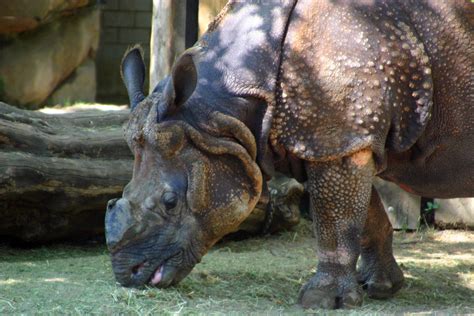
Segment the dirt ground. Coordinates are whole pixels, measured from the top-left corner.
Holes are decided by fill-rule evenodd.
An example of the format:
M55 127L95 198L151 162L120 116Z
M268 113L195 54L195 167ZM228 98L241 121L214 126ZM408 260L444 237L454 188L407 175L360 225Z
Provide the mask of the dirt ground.
M120 287L114 280L106 248L101 244L76 245L64 244L32 249L17 249L0 243L0 314L109 314L144 315L153 314L305 314L295 303L299 287L314 273L316 264L313 243L308 223L304 222L294 231L271 236L221 243L215 247L179 286L169 289L128 289ZM406 275L406 285L392 300L378 301L366 298L362 307L354 310L336 312L353 314L382 313L432 313L437 312L452 314L474 313L474 232L470 231L431 231L412 233L397 232L394 244L397 259Z

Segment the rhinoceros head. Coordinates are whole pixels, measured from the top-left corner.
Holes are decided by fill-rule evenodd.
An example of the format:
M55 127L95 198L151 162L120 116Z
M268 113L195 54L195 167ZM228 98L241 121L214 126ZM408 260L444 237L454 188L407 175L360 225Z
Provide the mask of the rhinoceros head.
M139 286L147 284L163 287L175 284L185 277L211 246L223 236L235 230L251 211L259 199L262 187L262 175L256 163L256 145L254 135L243 123L229 115L215 111L199 114L205 117L195 120L190 110L195 104L204 102L199 97L198 72L193 60L198 57L191 51L183 54L175 64L170 76L162 81L148 98L141 92L144 78L144 68L140 50L134 47L126 54L122 63L122 74L129 94L132 111L125 133L126 139L134 156L133 178L125 187L122 198L109 201L106 217L106 233L107 245L111 253L113 270L118 281L124 286Z

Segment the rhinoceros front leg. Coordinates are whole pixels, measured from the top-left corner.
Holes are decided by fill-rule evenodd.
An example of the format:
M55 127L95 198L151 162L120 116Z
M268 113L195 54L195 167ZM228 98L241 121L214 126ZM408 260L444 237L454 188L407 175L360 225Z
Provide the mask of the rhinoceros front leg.
M392 246L393 229L376 189L372 186L372 193L367 217L361 242L361 258L358 273L358 279L359 283L363 284L369 297L378 299L382 299L390 297L404 285L404 276L393 255Z
M311 208L317 244L318 265L316 274L302 287L299 297L300 304L307 308L348 308L362 305L362 291L358 284L356 274L356 265L360 252L360 243L370 198L373 176L375 172L371 150L362 150L350 156L334 161L319 163L308 162L306 166L308 177L308 190L310 194Z

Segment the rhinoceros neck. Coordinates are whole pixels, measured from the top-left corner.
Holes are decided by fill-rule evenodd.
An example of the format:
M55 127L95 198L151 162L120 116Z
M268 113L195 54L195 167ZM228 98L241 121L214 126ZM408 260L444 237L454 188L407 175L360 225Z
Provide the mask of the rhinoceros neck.
M190 102L189 109L195 116L206 117L211 112L218 111L234 117L246 124L256 137L258 150L258 161L262 162L266 152L268 136L272 121L272 110L275 98L275 93L277 78L281 61L281 52L291 14L298 0L272 0L268 1L231 1L196 45L200 48L200 53L197 59L198 83L195 94L196 102Z
M272 1L231 1L224 11L210 27L197 44L203 48L203 54L199 64L200 77L219 83L221 88L231 94L240 95L251 89L259 89L270 92L274 92L280 61L281 49L286 31L288 20L296 0L283 1L279 0Z

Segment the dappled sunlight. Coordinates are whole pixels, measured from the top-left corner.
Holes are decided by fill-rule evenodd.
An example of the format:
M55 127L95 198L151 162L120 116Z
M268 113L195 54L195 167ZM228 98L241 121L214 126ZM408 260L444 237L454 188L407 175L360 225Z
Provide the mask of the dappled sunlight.
M0 275L0 286L14 286L22 284L29 284L30 286L35 283L40 285L41 284L48 283L52 284L57 283L62 283L68 285L80 285L82 286L86 284L83 282L75 282L68 278L64 277L46 277L40 278L32 276L32 272L28 272L26 276L19 278L7 278L3 280L1 278L2 276Z
M26 282L21 280L15 279L8 279L4 280L0 280L0 286L9 285L13 285L21 283L22 283Z
M467 243L469 242L474 244L474 237L472 233L467 231L442 231L440 232L436 232L433 237L435 241L446 243Z
M458 275L464 286L474 291L474 272L472 271L469 273L464 273L462 272L458 273Z
M42 280L45 282L65 282L68 280L64 278L47 278Z
M398 261L402 262L406 261L419 262L417 263L427 262L431 262L435 261L437 264L441 263L444 265L448 265L456 261L470 261L474 260L474 255L470 253L458 254L450 254L448 255L444 252L435 252L425 253L421 250L417 251L413 251L409 254L399 254L396 256ZM417 253L420 257L414 257Z
M100 104L96 103L90 103L92 104L84 103L79 103L71 106L63 107L65 106L48 107L38 110L38 111L46 114L50 114L54 115L71 113L88 110L111 111L119 111L128 109L128 106L124 105L119 106L119 105Z

